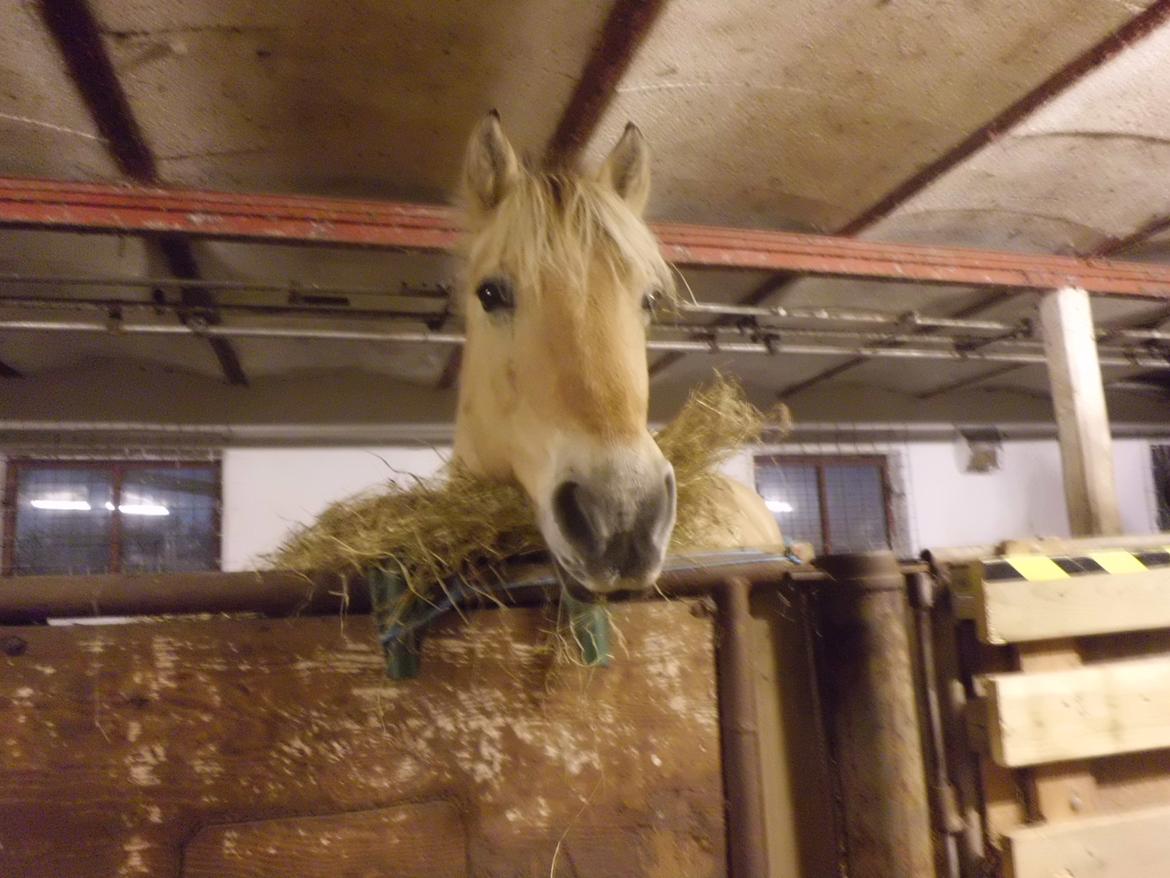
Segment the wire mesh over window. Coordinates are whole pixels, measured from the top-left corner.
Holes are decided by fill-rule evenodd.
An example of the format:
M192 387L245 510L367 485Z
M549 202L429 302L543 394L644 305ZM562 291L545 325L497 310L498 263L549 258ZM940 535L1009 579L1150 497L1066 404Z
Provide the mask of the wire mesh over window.
M811 543L819 555L825 551L823 530L818 467L814 464L786 463L778 464L757 465L756 475L757 489L778 521L784 538L790 543Z
M162 461L100 462L17 461L9 463L6 503L4 572L15 575L180 572L218 569L220 549L219 522L220 472L218 464Z
M216 568L219 551L217 528L219 485L216 472L206 467L179 466L166 468L142 467L127 471L122 485L120 510L122 514L122 572L186 572Z
M109 572L112 564L113 527L113 471L99 469L46 466L19 470L15 502L14 555L13 572L17 574L57 573L80 574Z
M818 554L864 551L891 547L891 536L887 485L884 458L828 457L761 457L756 460L757 489L776 518L788 543L806 542L812 544Z

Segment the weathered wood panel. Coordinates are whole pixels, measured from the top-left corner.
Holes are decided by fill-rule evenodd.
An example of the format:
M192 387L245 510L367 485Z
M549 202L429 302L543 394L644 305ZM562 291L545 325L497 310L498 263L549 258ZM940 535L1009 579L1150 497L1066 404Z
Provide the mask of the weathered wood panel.
M1170 566L1139 572L1120 574L1091 574L1047 581L980 581L974 589L976 621L981 639L992 644L1009 644L1069 637L1170 628Z
M426 802L370 811L327 816L265 820L204 827L183 849L182 878L396 878L465 878L467 871L466 837L457 808L449 802Z
M0 876L178 875L182 846L208 825L326 815L441 799L458 805L473 875L548 875L556 851L556 875L715 876L724 874L724 827L711 620L683 601L614 607L620 656L609 670L584 669L553 658L547 614L537 610L485 611L444 623L426 642L421 677L401 683L388 681L368 617L190 621L98 627L0 629L25 643L18 655L0 656Z
M1015 767L1170 747L1170 659L1157 658L1083 666L1071 670L989 675L986 680L989 712L989 737L994 758L1001 765Z
M1010 834L1010 851L1015 878L1161 878L1165 877L1170 861L1170 807L1142 810L1016 829Z

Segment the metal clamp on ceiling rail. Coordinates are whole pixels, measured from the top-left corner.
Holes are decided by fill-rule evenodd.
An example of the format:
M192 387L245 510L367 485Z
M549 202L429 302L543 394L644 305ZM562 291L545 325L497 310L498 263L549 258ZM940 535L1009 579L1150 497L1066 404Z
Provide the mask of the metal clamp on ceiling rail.
M1156 357L1158 357L1170 364L1170 343L1156 339L1149 339L1144 345L1146 352Z
M760 328L758 318L753 315L744 315L737 318L734 325L741 335L750 336Z
M198 336L208 336L211 324L207 316L201 313L192 313L183 320L184 325L194 334Z
M122 308L115 306L108 309L107 313L106 326L107 330L112 334L122 334L124 327Z

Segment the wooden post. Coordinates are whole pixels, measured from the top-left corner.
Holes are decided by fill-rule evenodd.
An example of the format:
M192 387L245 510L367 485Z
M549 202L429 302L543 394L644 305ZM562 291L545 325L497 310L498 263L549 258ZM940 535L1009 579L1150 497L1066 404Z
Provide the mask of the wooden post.
M1041 301L1040 314L1050 382L1059 436L1071 531L1074 536L1100 536L1120 533L1121 527L1114 477L1111 436L1098 357L1095 332L1088 294L1082 289L1066 287L1045 295Z
M1085 290L1067 287L1045 294L1040 304L1040 316L1060 445L1070 526L1073 536L1108 536L1121 532L1120 512L1115 487L1111 436L1089 297ZM1094 811L1097 783L1090 762L1078 761L1037 767L1030 772L1028 785L1034 814L1052 823ZM1072 668L1082 664L1076 640L1068 639L1020 645L1017 649L1021 671Z

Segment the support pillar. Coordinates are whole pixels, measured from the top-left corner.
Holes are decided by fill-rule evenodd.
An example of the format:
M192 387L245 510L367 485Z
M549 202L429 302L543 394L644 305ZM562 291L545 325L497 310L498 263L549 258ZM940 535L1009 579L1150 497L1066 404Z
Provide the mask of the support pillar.
M1040 315L1052 395L1058 429L1071 531L1073 536L1103 536L1121 533L1121 523L1114 479L1112 444L1089 296L1083 289L1067 287L1046 294L1041 301Z

